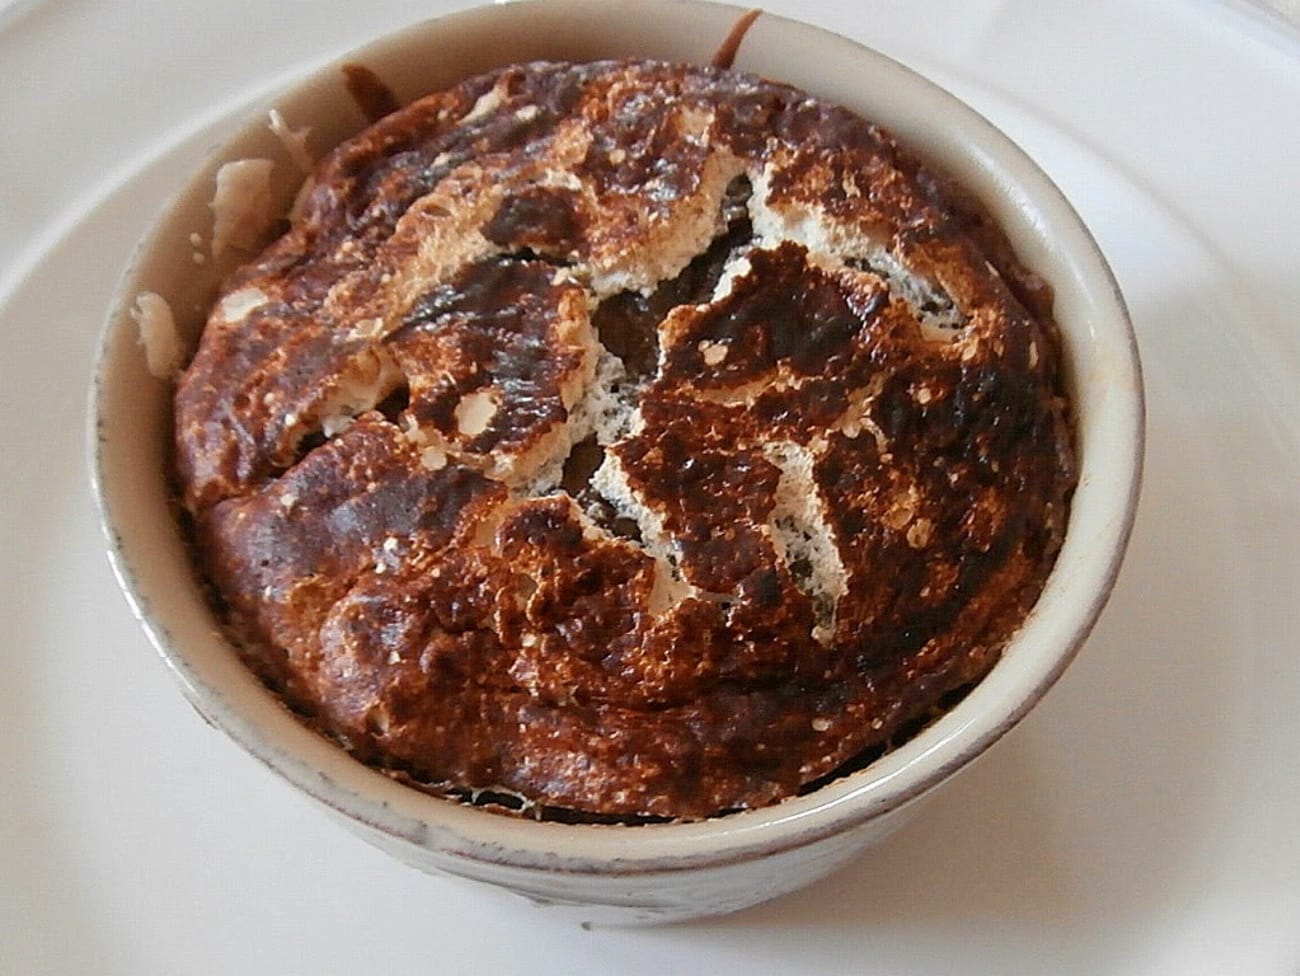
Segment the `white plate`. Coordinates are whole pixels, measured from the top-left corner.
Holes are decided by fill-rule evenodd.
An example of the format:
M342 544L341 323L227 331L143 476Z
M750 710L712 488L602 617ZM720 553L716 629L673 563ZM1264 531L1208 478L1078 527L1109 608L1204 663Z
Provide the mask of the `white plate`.
M1293 975L1300 970L1300 339L1295 310L1300 307L1300 41L1232 7L999 2L921 4L872 22L854 4L769 5L879 45L924 69L1001 123L1057 179L1099 236L1130 302L1148 373L1150 421L1147 485L1129 560L1110 608L1081 656L1040 709L899 835L817 889L726 919L652 931L583 931L505 896L402 869L328 821L191 713L116 594L91 515L82 462L83 393L99 321L113 281L150 213L222 129L220 108L195 117L195 100L243 102L176 66L153 79L161 111L154 125L95 123L103 137L76 158L11 153L10 146L51 144L21 115L3 143L2 252L11 259L28 236L48 236L0 278L13 284L0 309L0 446L6 489L0 537L6 572L0 607L0 971L19 973L501 972L556 973L1232 973ZM44 51L54 91L66 100L75 36L38 31L62 14L36 5L0 29L0 88L13 79L15 38ZM273 22L266 29L298 55L336 50L361 14L321 5L339 16L324 27ZM100 161L120 177L88 192L80 214L16 192L43 170L65 193ZM134 47L139 52L199 45L170 14ZM367 34L417 15L413 5L387 4ZM242 0L209 33L260 16ZM86 121L90 109L71 99L46 117ZM95 14L117 28L131 25L129 6ZM237 77L232 54L212 53L218 77ZM261 78L292 65L283 55L262 65ZM138 80L159 69L147 58L133 69Z

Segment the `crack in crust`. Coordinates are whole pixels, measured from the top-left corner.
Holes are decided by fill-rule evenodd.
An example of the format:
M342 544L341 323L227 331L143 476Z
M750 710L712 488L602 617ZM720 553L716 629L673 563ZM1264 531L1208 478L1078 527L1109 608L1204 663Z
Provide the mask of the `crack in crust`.
M510 66L396 110L322 159L297 200L288 232L227 281L175 398L177 469L201 564L248 661L292 706L363 759L427 790L597 818L697 818L778 801L881 749L990 668L1036 598L1060 546L1075 474L1049 295L979 208L867 122L787 87L721 70L652 62Z

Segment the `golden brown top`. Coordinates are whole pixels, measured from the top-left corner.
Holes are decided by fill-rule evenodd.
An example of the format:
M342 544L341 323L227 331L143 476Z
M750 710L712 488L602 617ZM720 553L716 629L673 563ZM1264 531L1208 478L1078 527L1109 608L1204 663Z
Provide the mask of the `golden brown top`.
M663 63L515 65L412 103L336 149L318 165L281 238L227 281L175 398L178 473L203 567L250 663L299 710L365 760L428 789L598 816L691 818L775 802L877 752L987 670L1038 594L1060 544L1074 475L1048 288L1021 267L983 212L864 120L792 89L728 71Z

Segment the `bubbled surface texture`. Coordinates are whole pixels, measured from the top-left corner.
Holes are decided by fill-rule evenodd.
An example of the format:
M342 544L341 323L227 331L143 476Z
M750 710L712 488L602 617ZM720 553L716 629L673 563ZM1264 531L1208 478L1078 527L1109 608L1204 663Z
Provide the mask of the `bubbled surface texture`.
M773 803L877 753L989 670L1040 591L1062 539L1074 472L1049 288L1018 264L1000 233L969 198L917 163L884 132L846 111L743 74L679 65L610 62L513 66L404 106L320 160L280 239L226 281L175 400L177 474L202 570L249 664L302 716L364 760L428 791L495 800L560 817L695 818Z

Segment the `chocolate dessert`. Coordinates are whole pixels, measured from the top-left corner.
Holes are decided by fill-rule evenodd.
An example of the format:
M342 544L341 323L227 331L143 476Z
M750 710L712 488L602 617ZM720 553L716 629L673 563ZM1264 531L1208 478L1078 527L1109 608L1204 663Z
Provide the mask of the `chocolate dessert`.
M226 280L175 397L176 474L199 565L248 664L296 711L363 761L429 792L566 819L693 819L774 803L865 763L924 723L989 671L1039 595L1062 542L1075 470L1049 287L1025 269L980 206L866 120L791 88L727 70L651 61L511 66L394 110L317 164L280 238Z

